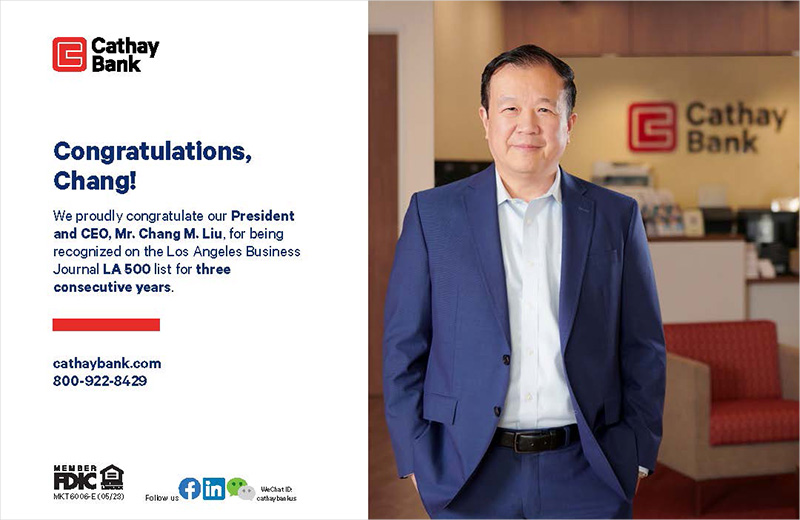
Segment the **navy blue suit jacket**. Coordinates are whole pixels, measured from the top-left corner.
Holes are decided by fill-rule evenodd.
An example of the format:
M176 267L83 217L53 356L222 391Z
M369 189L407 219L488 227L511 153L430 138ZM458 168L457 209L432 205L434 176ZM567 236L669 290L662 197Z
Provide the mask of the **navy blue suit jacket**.
M471 475L488 449L499 420L494 411L505 403L510 371L502 356L511 354L507 297L498 221L494 165L464 180L413 195L397 246L386 300L383 346L384 408L400 477L415 473L422 501L430 514L445 508ZM659 305L646 235L636 200L562 172L562 268L558 317L562 354L583 450L595 473L624 499L633 500L639 465L654 469L661 437L665 376L665 350Z

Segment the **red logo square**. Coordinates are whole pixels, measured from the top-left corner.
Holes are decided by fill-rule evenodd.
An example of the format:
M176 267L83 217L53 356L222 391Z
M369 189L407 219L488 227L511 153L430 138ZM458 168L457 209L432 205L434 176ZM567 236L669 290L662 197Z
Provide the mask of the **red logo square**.
M53 39L52 56L52 66L55 71L64 72L77 72L84 71L87 66L87 43L85 38L79 37L58 37Z
M649 102L645 103L632 103L629 108L629 147L631 151L650 152L670 152L676 148L677 140L677 111L675 103L669 102Z

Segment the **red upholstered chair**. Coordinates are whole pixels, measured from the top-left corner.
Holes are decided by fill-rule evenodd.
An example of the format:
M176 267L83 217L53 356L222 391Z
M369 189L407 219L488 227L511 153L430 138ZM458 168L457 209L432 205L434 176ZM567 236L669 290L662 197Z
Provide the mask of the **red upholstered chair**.
M664 325L667 354L667 387L665 404L663 437L658 459L662 463L695 480L695 510L698 515L702 510L702 482L720 478L797 473L798 451L798 348L778 345L775 324L769 320L675 324Z

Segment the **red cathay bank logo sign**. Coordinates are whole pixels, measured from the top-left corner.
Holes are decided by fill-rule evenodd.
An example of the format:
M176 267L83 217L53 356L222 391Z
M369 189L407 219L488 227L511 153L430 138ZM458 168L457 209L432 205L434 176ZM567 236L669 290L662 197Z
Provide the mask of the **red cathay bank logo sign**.
M159 48L160 41L150 40L136 40L129 36L114 38L98 36L88 41L82 37L55 37L52 42L52 68L59 72L80 72L85 71L105 73L137 73L142 72L142 63L154 58Z
M53 40L52 47L52 66L55 71L64 72L78 72L86 70L87 66L87 42L85 38L79 37L58 37Z
M629 108L629 146L631 151L644 152L670 152L676 148L677 140L677 112L675 102L647 102L645 103L632 103Z

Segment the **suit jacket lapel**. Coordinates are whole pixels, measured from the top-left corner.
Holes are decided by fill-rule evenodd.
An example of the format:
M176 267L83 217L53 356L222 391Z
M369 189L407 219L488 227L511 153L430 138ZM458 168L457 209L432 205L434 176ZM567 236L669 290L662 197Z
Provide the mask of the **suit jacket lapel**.
M581 181L562 170L562 245L561 278L559 298L559 328L561 343L561 350L563 355L569 340L577 308L594 221L594 201L583 194L586 190Z
M494 312L505 338L508 348L510 348L509 315L505 275L499 230L495 176L495 171L493 163L489 168L473 176L466 189L463 198L467 217L471 230L477 252L483 280L491 301Z

